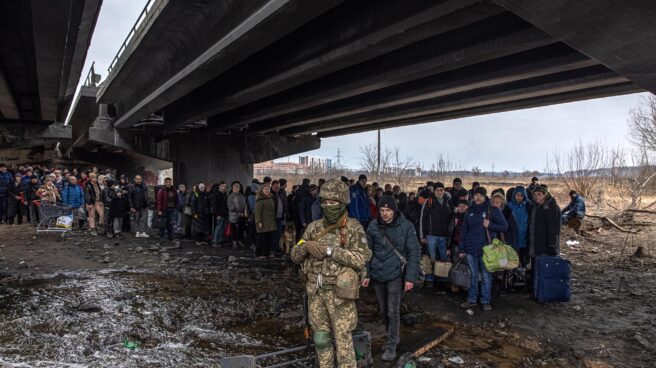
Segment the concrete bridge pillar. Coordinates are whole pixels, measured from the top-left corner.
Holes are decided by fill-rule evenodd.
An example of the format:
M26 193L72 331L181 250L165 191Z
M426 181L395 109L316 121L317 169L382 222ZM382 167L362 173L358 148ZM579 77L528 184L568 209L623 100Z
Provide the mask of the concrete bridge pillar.
M183 183L189 186L201 181L207 184L223 180L228 183L237 180L244 185L250 183L253 177L253 164L319 148L321 143L317 137L303 138L299 139L276 136L219 135L211 133L187 133L171 139L170 148L170 156L173 162L174 183Z

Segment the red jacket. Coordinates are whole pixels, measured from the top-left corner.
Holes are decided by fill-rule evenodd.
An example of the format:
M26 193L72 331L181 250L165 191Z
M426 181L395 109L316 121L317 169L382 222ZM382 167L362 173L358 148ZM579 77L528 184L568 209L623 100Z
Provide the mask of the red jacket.
M157 211L165 212L167 207L168 198L167 197L166 189L165 187L160 189L157 193L156 198L156 205ZM172 192L173 190L174 196L174 209L178 209L178 197L177 192L174 187L171 187Z

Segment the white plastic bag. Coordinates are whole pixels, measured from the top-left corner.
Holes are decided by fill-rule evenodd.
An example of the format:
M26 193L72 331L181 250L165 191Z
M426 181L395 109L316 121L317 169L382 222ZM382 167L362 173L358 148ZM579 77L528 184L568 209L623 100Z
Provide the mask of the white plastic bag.
M68 229L72 228L73 222L73 217L71 216L60 216L59 218L58 216L56 223L56 227Z

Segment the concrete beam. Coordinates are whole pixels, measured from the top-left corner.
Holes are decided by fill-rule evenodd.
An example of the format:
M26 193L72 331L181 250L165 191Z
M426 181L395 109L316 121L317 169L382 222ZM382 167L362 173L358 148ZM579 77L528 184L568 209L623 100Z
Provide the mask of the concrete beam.
M359 133L374 130L449 120L473 116L545 106L555 104L559 104L584 100L598 98L641 92L641 88L630 82L608 86L596 87L553 95L525 99L461 110L452 111L444 113L431 114L418 117L403 119L381 123L375 123L346 128L341 128L337 127L333 130L317 134L320 138L338 136Z
M132 54L132 61L128 60L117 74L112 73L99 93L99 102L116 104L119 114L116 127L127 127L137 122L153 111L157 111L227 70L250 55L274 42L310 19L338 4L343 0L306 1L290 0L262 0L243 2L211 2L171 0L158 17L148 33L136 47L141 48ZM121 80L131 80L127 87ZM157 47L148 47L148 42Z
M376 8L365 2L346 2L334 8L301 27L287 37L252 56L227 73L213 80L166 108L165 112L173 126L186 124L227 111L302 84L334 72L407 46L465 24L460 14L454 17L459 22L447 21L455 13L467 14L467 22L473 22L503 12L501 8L485 4L473 6L481 0L451 0L438 2L423 0L409 2L401 0L378 1ZM191 101L194 108L189 108Z
M611 86L628 82L625 78L618 76L615 72L609 71L604 66L594 66L585 69L570 71L548 76L535 78L477 90L407 105L402 107L383 109L375 113L368 113L342 120L328 121L322 123L283 130L280 134L303 134L335 130L337 128L346 128L405 119L419 118L425 115L430 115L501 103L559 94L572 91L583 90L596 87Z
M72 131L71 127L58 123L53 123L48 125L44 124L30 124L20 121L8 122L10 121L0 122L0 148L24 148L40 146L54 146L57 142L64 141L70 141L72 137Z
M141 175L148 184L157 184L157 171L172 168L172 163L164 160L160 160L131 151L107 151L102 149L98 149L91 151L75 148L69 154L71 159L79 160L93 164L117 169L121 173L126 175L131 178L137 175Z
M96 102L96 94L98 90L98 87L92 86L82 86L72 106L72 113L68 124L73 127L73 146L80 147L83 143L85 137L88 137L88 130L89 128L99 116L99 106Z
M81 75L84 64L102 4L102 0L86 0L82 1L72 1L71 6L70 18L68 29L66 52L63 62L58 104L58 112L57 121L64 121L68 115L68 111L71 106Z
M653 68L656 63L656 3L652 0L579 0L575 1L561 0L537 1L513 0L493 0L498 4L528 21L551 35L603 64L652 93L656 93L656 73Z
M508 24L501 30L492 31L497 24L504 24L494 17L473 26L448 32L424 43L420 42L412 46L412 53L408 49L386 55L382 58L359 64L345 71L332 74L275 96L279 104L268 114L286 114L367 93L457 69L466 66L556 43L557 41L542 32L521 21ZM219 117L208 121L211 129L218 129L224 127Z
M428 77L423 79L343 100L315 108L256 123L249 126L248 132L272 132L304 125L309 126L316 123L338 119L342 119L364 113L373 113L374 111L436 98L492 86L592 66L598 63L563 45L557 44L466 67L449 72Z

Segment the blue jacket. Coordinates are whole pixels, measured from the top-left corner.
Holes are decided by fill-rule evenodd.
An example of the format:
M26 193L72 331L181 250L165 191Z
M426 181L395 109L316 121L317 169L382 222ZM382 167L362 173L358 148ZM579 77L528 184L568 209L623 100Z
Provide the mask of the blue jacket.
M568 212L569 211L573 211L576 215L577 218L582 219L584 218L586 209L584 199L580 195L576 195L570 202L562 211L562 213Z
M348 210L350 217L358 220L362 222L368 222L370 219L370 202L365 189L360 186L360 184L356 183L350 187L350 202Z
M65 187L61 195L63 203L75 209L83 206L85 202L84 195L82 189L79 185L70 185Z
M522 249L527 247L528 243L529 203L526 190L522 185L515 188L514 192L521 192L524 196L522 202L516 202L514 194L507 205L512 211L517 227L517 249Z
M8 172L3 172L5 173L0 173L0 197L6 197L9 190L13 183L13 179L12 174Z
M460 243L461 251L467 254L478 256L482 255L482 248L489 243L485 229L483 226L483 220L489 217L490 223L488 227L491 238L495 238L498 232L504 232L508 229L508 225L501 211L497 208L491 206L488 198L482 205L472 204L469 208L465 215L461 230L461 236Z

